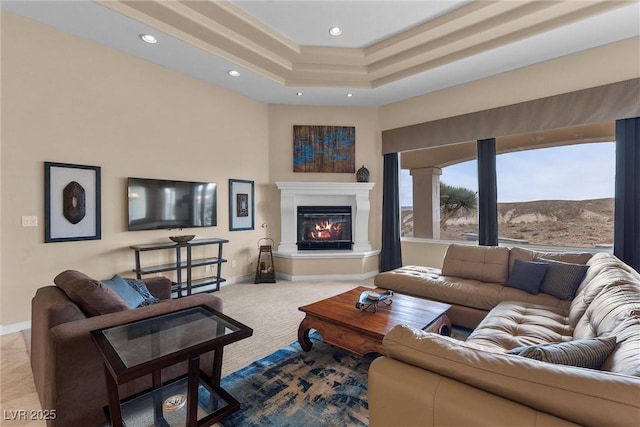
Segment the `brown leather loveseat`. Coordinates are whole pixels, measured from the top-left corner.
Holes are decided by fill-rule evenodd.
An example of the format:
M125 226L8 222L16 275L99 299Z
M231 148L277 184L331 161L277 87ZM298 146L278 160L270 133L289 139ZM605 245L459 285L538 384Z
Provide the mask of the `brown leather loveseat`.
M204 293L171 300L171 281L161 276L143 280L151 294L161 300L159 303L138 308L120 310L121 301L111 304L105 303L110 294L102 283L75 271L65 271L54 280L58 286L46 286L38 289L32 303L31 363L35 385L43 410L54 411L56 417L47 421L47 426L102 426L108 421L104 409L108 402L103 359L89 334L91 330L114 326L177 310L200 305L205 305L222 312L222 300L214 295ZM151 376L146 376L122 385L119 394L124 398L151 388ZM186 363L162 370L163 381L173 378L186 373ZM201 356L201 369L210 375L214 356L209 353ZM78 288L82 292L92 288L92 295L78 294ZM95 314L95 309L106 314ZM71 287L64 284L73 283ZM100 295L95 297L97 291Z

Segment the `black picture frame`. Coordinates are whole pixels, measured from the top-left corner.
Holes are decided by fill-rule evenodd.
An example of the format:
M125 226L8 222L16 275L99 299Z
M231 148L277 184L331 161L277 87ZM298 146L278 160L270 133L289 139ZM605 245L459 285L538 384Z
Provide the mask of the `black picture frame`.
M97 166L90 166L62 163L44 162L45 208L45 243L91 240L101 240L101 168Z
M229 179L229 231L254 230L255 225L254 181L249 180Z

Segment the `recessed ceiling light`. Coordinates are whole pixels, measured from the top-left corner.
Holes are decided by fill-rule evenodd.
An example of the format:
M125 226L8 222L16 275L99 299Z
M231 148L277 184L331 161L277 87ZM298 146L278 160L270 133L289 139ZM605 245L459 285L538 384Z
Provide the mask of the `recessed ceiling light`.
M152 44L153 44L157 43L157 39L152 35L148 34L140 34L139 36L141 40L142 40L147 43Z
M353 93L347 93L346 96L349 97L353 97Z
M238 77L240 76L240 72L236 70L230 70L229 69L228 74L233 77Z
M296 96L300 97L303 96L303 92L296 92Z
M337 26L334 26L329 29L329 33L333 36L339 36L342 34L342 30L341 28Z

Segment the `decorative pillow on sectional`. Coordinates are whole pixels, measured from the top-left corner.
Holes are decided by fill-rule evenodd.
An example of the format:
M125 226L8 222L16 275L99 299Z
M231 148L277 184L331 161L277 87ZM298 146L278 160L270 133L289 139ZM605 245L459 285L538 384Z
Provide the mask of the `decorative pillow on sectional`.
M139 305L144 306L155 304L159 302L159 299L152 295L146 286L145 282L139 279L129 278L124 278L128 285L134 289L142 296L144 301Z
M585 252L544 252L532 250L520 247L514 247L510 249L509 266L510 271L512 271L515 260L519 259L523 261L535 261L536 259L543 258L551 260L577 264L585 264L592 258L593 254Z
M609 356L616 346L616 336L611 337L586 339L559 343L551 343L515 348L507 353L513 354L533 359L556 364L568 365L593 369L599 369Z
M548 264L541 262L529 262L516 259L514 265L513 269L510 274L506 286L516 288L527 292L531 294L538 294L545 275L548 268Z
M541 258L538 258L537 261L548 263L548 268L540 288L540 292L551 295L563 300L573 300L577 290L589 267L585 265L568 263Z
M65 292L68 297L81 308L80 309L89 316L93 316L126 310L128 306L117 293L101 282L97 280L92 279L84 274L73 270L68 270L58 275L54 280L54 283Z
M117 293L125 302L129 308L135 308L140 306L144 303L145 299L142 294L133 287L119 275L114 275L111 279L101 281L111 289Z

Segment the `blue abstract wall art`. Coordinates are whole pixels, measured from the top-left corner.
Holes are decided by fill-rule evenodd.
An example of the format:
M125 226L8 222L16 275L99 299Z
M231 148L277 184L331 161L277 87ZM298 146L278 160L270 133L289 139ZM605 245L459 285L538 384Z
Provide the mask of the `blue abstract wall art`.
M294 172L355 173L355 127L341 126L294 125L293 129L294 143L294 151L293 156Z

